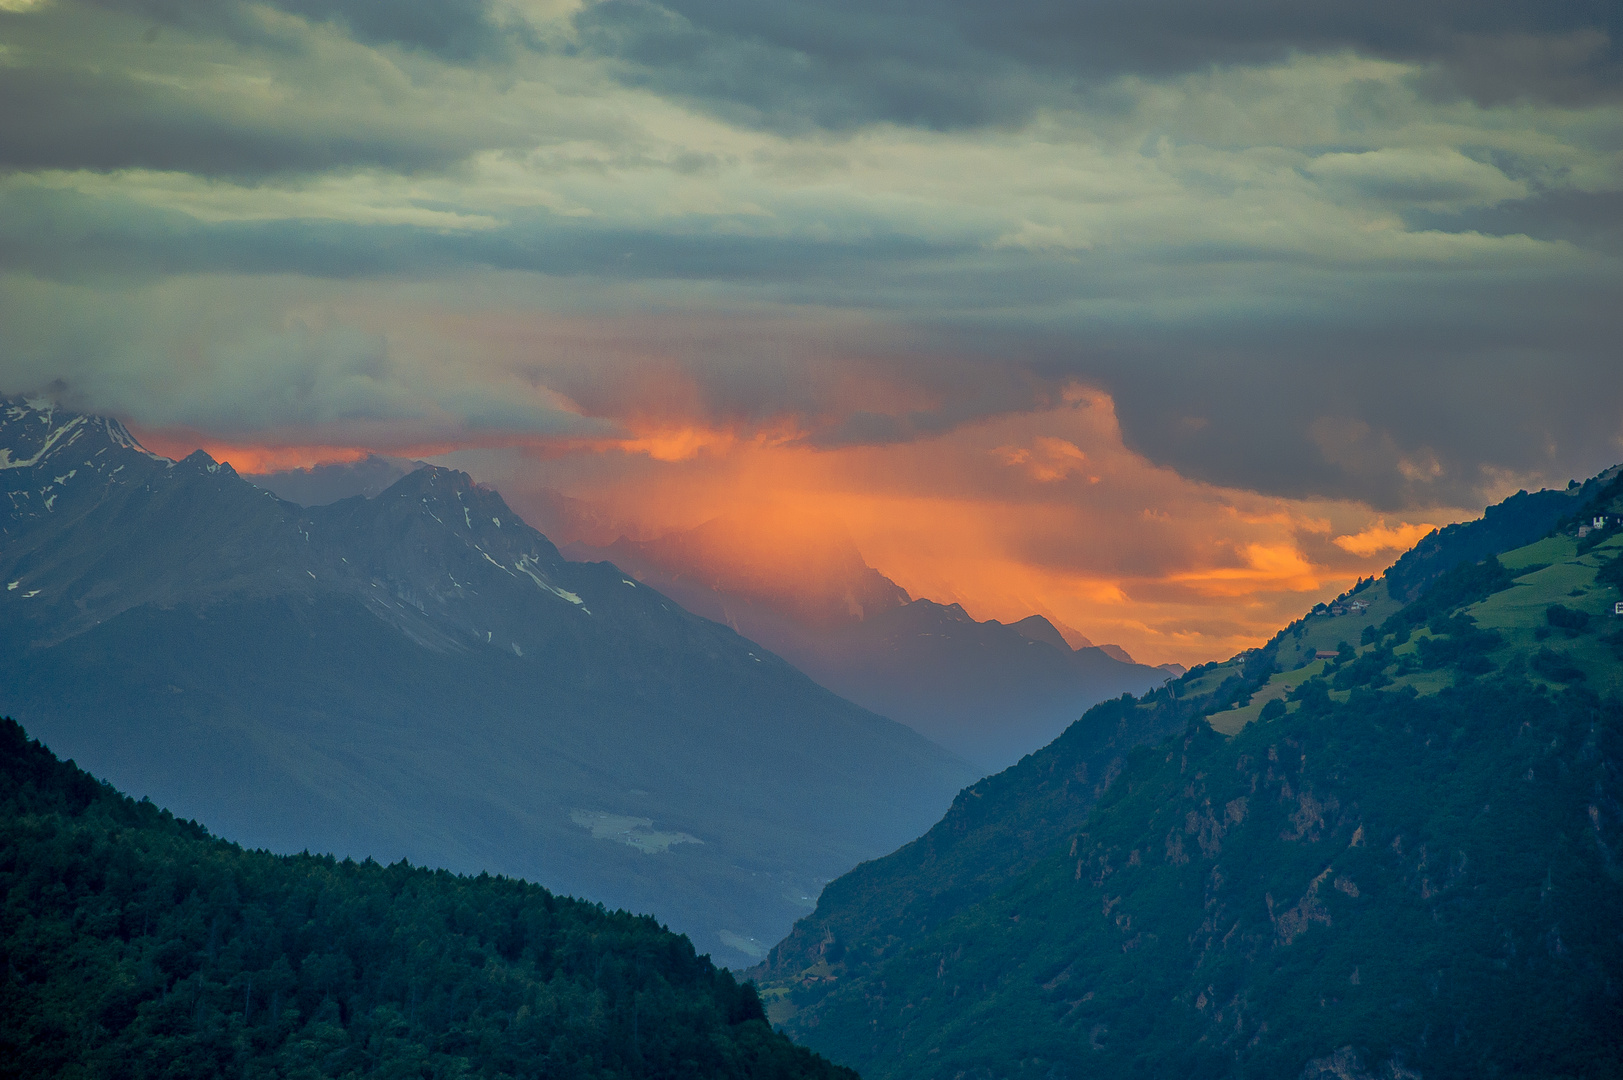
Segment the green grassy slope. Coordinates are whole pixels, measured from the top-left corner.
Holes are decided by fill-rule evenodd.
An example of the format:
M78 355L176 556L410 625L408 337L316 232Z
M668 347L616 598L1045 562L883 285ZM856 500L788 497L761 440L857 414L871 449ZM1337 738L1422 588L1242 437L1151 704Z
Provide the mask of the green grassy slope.
M1406 605L1386 589L1367 586L1285 629L1264 649L1200 670L1125 710L1189 709L1194 718L1173 741L1135 751L1088 819L1064 833L1034 829L1027 847L1042 854L982 897L916 933L899 933L863 968L794 969L812 954L793 937L778 948L766 987L794 1035L870 1078L1389 1075L1613 1076L1623 1068L1623 704L1623 619L1609 614L1623 593L1623 537L1615 527L1579 539L1573 515L1556 536L1444 572ZM1622 510L1612 483L1584 510ZM881 904L894 897L871 870L868 891ZM831 903L821 922L856 921Z
M1495 553L1514 549L1537 540L1599 496L1602 490L1615 478L1616 470L1609 470L1583 484L1564 489L1517 494L1488 509L1479 520L1454 524L1429 534L1396 561L1384 576L1385 591L1405 602L1418 596L1427 584L1462 561L1478 562Z
M518 880L243 850L144 802L134 803L33 743L10 720L0 720L0 1004L0 1075L8 1077L594 1077L855 1078L769 1030L756 994L651 919L560 897Z
M1623 693L1623 659L1615 633L1623 632L1623 621L1612 613L1619 591L1596 577L1605 565L1623 553L1623 536L1614 536L1580 554L1572 536L1554 536L1500 556L1499 563L1506 569L1508 587L1458 609L1482 632L1498 635L1498 642L1482 654L1489 664L1509 663L1539 684L1555 687L1581 682L1602 695ZM1276 673L1251 696L1249 703L1211 714L1207 719L1216 731L1231 735L1258 718L1269 700L1282 699L1311 676L1327 676L1339 701L1352 686L1374 683L1394 688L1412 687L1421 694L1436 693L1453 682L1453 671L1446 665L1428 665L1422 653L1425 642L1443 643L1447 636L1424 624L1412 625L1401 642L1396 632L1365 636L1365 630L1378 631L1402 606L1379 596L1364 613L1310 615L1299 624L1303 632L1286 634L1277 653L1286 670ZM1551 626L1548 613L1552 604L1581 614L1582 628ZM1335 651L1338 645L1349 645L1348 660L1310 660L1317 650ZM1577 676L1563 679L1554 676L1565 667L1577 670Z

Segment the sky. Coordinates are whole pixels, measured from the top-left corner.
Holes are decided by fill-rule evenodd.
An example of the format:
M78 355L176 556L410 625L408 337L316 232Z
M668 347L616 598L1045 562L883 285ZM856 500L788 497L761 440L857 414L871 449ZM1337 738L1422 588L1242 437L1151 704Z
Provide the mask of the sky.
M1607 2L1195 0L906 0L881 6L842 0L0 0L0 388L120 416L164 453L204 446L246 472L389 452L465 467L534 517L560 492L584 510L560 528L648 537L727 514L757 524L763 546L823 522L914 595L959 602L980 619L1045 614L1151 662L1202 662L1260 643L1282 622L1382 568L1431 526L1468 517L1517 489L1564 484L1623 460L1623 6Z

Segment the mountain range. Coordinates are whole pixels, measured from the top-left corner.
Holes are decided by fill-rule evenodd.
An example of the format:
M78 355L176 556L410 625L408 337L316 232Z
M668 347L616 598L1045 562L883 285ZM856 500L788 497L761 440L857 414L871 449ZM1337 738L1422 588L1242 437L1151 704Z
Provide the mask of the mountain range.
M1098 704L1048 747L963 792L945 817L919 840L829 883L816 907L756 970L771 1017L800 1041L873 1080L984 1077L1300 1077L1307 1080L1465 1076L1616 1076L1623 1066L1623 542L1623 466L1562 492L1519 493L1477 520L1431 534L1389 571L1290 624L1263 647L1194 670L1147 695Z
M639 581L768 648L838 695L913 728L988 773L1000 770L1049 742L1089 706L1125 692L1141 693L1183 672L1179 665L1142 666L1117 645L1095 645L1073 629L1062 630L1039 614L1011 624L973 618L961 605L916 598L866 561L836 523L820 520L781 522L766 533L743 515L728 515L642 541L622 535L604 544L575 539L560 545L565 556L578 561L610 561ZM248 478L284 498L312 505L354 494L374 494L383 477L408 473L414 463L375 455L357 462L292 469ZM615 530L587 503L546 489L525 498L551 531L592 536Z
M963 789L931 829L918 823L966 766L912 731L837 698L761 647L605 562L573 563L465 474L424 466L365 496L305 508L252 485L200 452L177 463L146 452L117 422L11 402L0 413L0 472L9 506L0 530L0 709L32 716L50 740L187 814L200 806L235 838L289 852L303 846L522 872L597 899L655 911L723 955L762 956L758 938L816 887L807 867L857 863L830 883L741 987L654 924L506 879L243 850L148 804L125 799L0 724L6 955L0 1047L41 1074L79 1066L155 1075L182 1060L201 1075L243 1065L323 1075L369 1069L514 1075L544 1060L558 1074L850 1075L889 1080L1162 1076L1390 1080L1467 1075L1604 1077L1623 1067L1623 465L1561 492L1518 493L1474 521L1433 532L1387 571L1297 619L1261 647L1094 706L1045 747ZM800 622L917 605L864 565L864 595L792 594ZM762 1016L836 1067L773 1038ZM1046 624L1003 628L1041 644Z
M922 832L976 772L911 729L838 698L770 652L605 563L571 563L492 492L452 469L417 468L378 493L305 508L249 483L201 451L175 462L146 451L118 422L9 399L0 415L0 706L53 748L134 795L149 797L245 845L281 852L316 851L518 876L611 906L655 914L726 964L753 962L809 908L825 880Z
M841 696L908 725L990 773L1001 770L1049 742L1095 702L1127 692L1139 694L1167 680L1174 671L1138 664L1118 646L1095 646L1072 631L1076 649L1050 620L1036 614L1011 624L973 618L961 605L914 597L865 561L853 542L828 525L788 544L750 542L752 533L743 522L725 517L644 542L622 537L607 547L565 546L573 557L606 558L689 607L762 643Z

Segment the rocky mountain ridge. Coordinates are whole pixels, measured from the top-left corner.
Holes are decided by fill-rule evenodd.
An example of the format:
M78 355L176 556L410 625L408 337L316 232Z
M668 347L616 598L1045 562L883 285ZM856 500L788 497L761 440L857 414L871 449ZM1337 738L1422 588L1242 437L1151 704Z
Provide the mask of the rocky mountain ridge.
M1010 624L972 618L961 605L916 598L866 561L854 542L833 522L796 520L766 531L744 515L723 515L696 527L638 541L623 535L596 545L577 539L560 545L567 559L584 562L609 561L697 613L730 627L786 659L836 694L902 722L991 773L1048 742L1092 704L1124 692L1141 692L1183 672L1179 665L1141 666L1118 645L1096 645L1071 628L1062 631L1040 614ZM361 461L277 472L247 479L295 502L334 501L342 494L374 493L385 477L406 475L412 463L373 455ZM528 493L526 505L563 533L615 534L588 504L549 491Z

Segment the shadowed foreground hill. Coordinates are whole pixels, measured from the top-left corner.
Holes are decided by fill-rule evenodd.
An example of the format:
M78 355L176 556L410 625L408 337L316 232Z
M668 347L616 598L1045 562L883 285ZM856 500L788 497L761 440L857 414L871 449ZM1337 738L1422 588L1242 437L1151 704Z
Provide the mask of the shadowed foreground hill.
M0 1074L16 1077L319 1077L323 1076L710 1077L815 1080L856 1079L768 1029L755 993L650 918L606 910L512 879L244 850L145 802L136 803L47 752L11 720L0 720L0 949L8 965L0 986Z
M968 791L926 840L841 877L760 970L770 1014L813 1048L875 1080L1100 1077L1434 1078L1460 1076L1616 1077L1623 1074L1623 622L1611 613L1623 595L1623 480L1608 473L1576 499L1548 538L1462 562L1429 580L1414 599L1372 583L1284 629L1264 648L1200 669L1149 695L1099 705L1052 746ZM1148 732L1172 726L1172 739L1132 749L1101 796L1068 746L1090 731Z

